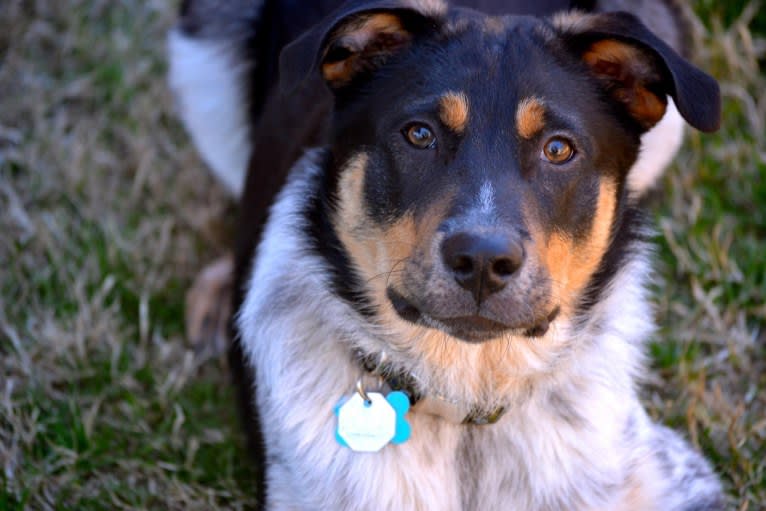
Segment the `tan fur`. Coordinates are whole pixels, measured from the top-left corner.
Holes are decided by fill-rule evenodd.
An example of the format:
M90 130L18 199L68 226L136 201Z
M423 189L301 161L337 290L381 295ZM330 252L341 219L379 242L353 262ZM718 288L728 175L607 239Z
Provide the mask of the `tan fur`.
M448 199L434 201L434 205L416 222L412 214L408 213L390 225L382 226L376 224L365 214L363 193L365 172L369 157L364 152L352 157L341 172L339 187L339 212L335 220L335 226L342 243L349 250L351 257L366 277L370 278L390 273L395 266L411 256L418 250L424 253L423 241L431 238L442 220Z
M362 16L344 26L338 33L334 34L335 44L343 46L351 52L344 60L322 63L322 73L326 81L336 85L341 85L350 81L354 75L364 68L365 59L388 54L408 44L413 36L405 30L400 19L395 15L387 13L376 13ZM385 37L386 45L375 45L375 41Z
M365 229L366 223L363 207L363 199L364 174L368 161L368 156L362 153L352 157L341 173L339 185L339 211L335 223L336 230L341 241L347 249L352 259L359 264L363 265L363 273L369 273L375 269L372 265L372 258L363 249L363 245L358 242L359 235Z
M231 315L231 301L230 297L233 281L233 254L227 254L205 267L195 279L185 298L185 327L187 341L196 353L215 354L221 353L225 350L228 343L228 330L227 323Z
M516 116L516 125L518 133L522 138L529 139L533 137L544 128L545 107L539 98L529 97L521 101L517 107Z
M381 322L387 325L399 325L391 340L404 343L396 346L403 354L400 363L415 360L419 362L413 369L413 373L431 378L421 382L436 395L443 391L464 406L481 401L489 408L497 404L504 404L497 401L500 397L515 394L524 389L538 369L545 366L560 353L561 346L546 338L536 339L533 343L523 337L508 336L475 344L458 341L438 330L404 325L388 302L382 308ZM441 368L435 374L428 368Z
M614 89L614 97L624 103L632 116L648 127L653 126L663 117L667 105L665 97L659 97L645 88L642 78L644 74L651 73L645 63L645 58L639 50L627 44L614 40L603 40L595 43L584 53L583 60L594 72L597 76L616 80L625 86Z
M416 222L412 214L406 214L391 225L381 226L374 223L365 213L363 196L364 174L368 160L367 154L359 154L351 158L342 171L339 186L339 212L335 220L336 230L341 241L364 278L369 279L371 288L375 290L375 300L382 304L388 302L385 293L387 284L392 283L396 286L400 280L401 265L417 251L424 253L423 241L431 239L442 219L446 206L446 200L438 201Z
M390 226L383 228L374 224L365 214L363 196L364 174L368 161L367 154L358 154L352 158L342 171L339 186L339 211L335 224L339 238L348 251L351 258L365 279L370 279L376 295L380 294L385 299L385 283L390 277L395 279L394 266L411 255L417 240L416 227L412 215L406 215ZM375 282L383 280L383 286Z
M469 114L469 104L467 96L461 92L448 92L440 98L440 108L439 112L440 118L446 126L458 134L463 133L468 122Z
M629 44L613 39L606 39L594 42L583 55L583 60L593 71L596 76L616 82L622 85L613 88L612 96L626 105L631 115L647 128L654 126L665 114L667 103L665 96L658 97L644 86L646 79L654 73L641 51ZM577 11L555 14L552 19L554 27L565 33L574 34L586 32L593 29L597 16L587 14Z
M344 47L350 51L348 57L340 61L324 62L321 67L324 78L334 86L341 86L347 83L372 60L392 53L408 45L412 39L412 35L404 27L398 16L390 13L382 12L362 15L344 26L337 32L333 36L335 43L327 48L337 45ZM447 4L441 0L408 0L407 5L411 8L427 16L436 17L441 17L445 15L447 10Z
M373 224L363 212L363 193L364 173L368 160L367 155L361 154L352 158L342 171L339 185L340 193L339 212L335 222L338 235L356 268L368 283L371 298L379 310L380 323L384 325L402 325L402 321L394 310L386 295L388 284L400 289L401 284L400 273L402 262L417 250L417 241L429 237L425 230L434 231L438 225L440 216L435 210L425 214L419 229L411 215L406 215L393 224L384 228ZM402 326L407 332L394 338L405 344L396 347L405 352L410 352L436 367L452 367L465 363L475 357L468 357L463 346L453 342L445 342L445 334L436 330L408 326ZM475 393L481 384L477 376L471 381L463 381L465 392Z
M579 243L563 234L554 232L545 241L539 232L533 231L534 242L538 252L538 256L548 270L550 278L554 285L554 300L558 298L578 296L594 273L608 247L616 203L616 186L611 180L604 180L601 184L592 229L586 240ZM562 308L566 313L575 304L561 303Z

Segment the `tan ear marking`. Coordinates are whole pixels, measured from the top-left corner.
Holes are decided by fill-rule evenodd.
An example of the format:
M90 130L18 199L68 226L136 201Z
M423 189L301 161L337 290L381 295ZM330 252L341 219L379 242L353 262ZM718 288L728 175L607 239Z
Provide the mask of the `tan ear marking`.
M667 101L664 95L659 96L652 92L645 86L647 82L659 78L648 62L646 57L641 51L630 45L619 41L607 39L593 43L583 55L583 60L598 78L609 80L617 84L612 93L613 97L625 105L629 113L645 127L650 127L657 123L663 117L667 105Z
M516 124L517 130L520 136L525 139L530 139L538 133L544 128L545 112L545 107L540 99L533 97L527 97L519 103L516 113Z
M332 49L343 49L348 53L336 60L324 61L322 65L322 74L325 80L336 86L348 83L355 75L369 66L373 65L375 61L394 52L410 43L412 36L404 27L401 21L397 16L387 13L377 13L361 16L344 26L332 36L333 41L325 52L325 59L331 56L327 53Z
M440 98L439 112L440 118L445 125L450 129L459 134L463 132L467 124L469 115L469 105L467 96L461 92L448 92Z

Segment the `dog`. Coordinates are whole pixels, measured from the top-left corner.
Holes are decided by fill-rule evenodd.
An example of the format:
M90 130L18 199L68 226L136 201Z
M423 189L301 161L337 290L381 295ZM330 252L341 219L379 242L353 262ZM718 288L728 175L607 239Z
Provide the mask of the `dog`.
M652 33L636 15L611 9L638 5L625 2L580 6L591 12L569 10L569 3L474 2L451 7L439 0L366 0L343 4L290 2L232 7L231 23L218 23L193 1L183 4L181 29L171 36L171 79L200 151L242 198L233 286L234 334L230 358L252 444L263 470L257 488L264 509L330 509L723 510L723 491L709 464L675 432L650 420L639 401L638 386L646 369L644 346L654 327L646 286L651 274L651 235L640 202L677 149L682 132L678 118L707 133L720 124L720 96L716 81L681 57L679 38ZM196 103L191 63L210 60L209 42L229 32L215 62L228 78L207 106ZM669 3L646 1L640 8L674 13ZM200 114L217 99L224 98L207 125ZM273 31L260 40L252 25ZM242 185L236 178L246 165L250 169Z

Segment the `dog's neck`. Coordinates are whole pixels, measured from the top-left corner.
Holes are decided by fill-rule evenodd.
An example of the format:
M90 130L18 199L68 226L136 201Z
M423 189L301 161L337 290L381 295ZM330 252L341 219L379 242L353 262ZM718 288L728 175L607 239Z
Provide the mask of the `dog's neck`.
M506 411L506 406L489 406L479 403L468 404L456 402L446 397L422 388L417 377L413 373L397 367L388 361L384 351L375 354L367 353L361 349L357 348L352 351L354 360L367 374L381 381L382 386L386 386L384 390L405 392L410 401L411 406L417 406L417 411L440 417L452 423L476 425L482 425L493 424L499 420Z

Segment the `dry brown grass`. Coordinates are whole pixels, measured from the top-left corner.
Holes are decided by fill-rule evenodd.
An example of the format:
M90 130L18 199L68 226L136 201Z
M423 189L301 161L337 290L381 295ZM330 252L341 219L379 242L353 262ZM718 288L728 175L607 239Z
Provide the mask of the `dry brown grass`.
M203 509L251 507L250 481L222 362L195 359L182 338L183 292L198 269L227 245L226 222L232 207L205 171L175 119L164 77L164 36L174 17L174 6L158 0L4 0L0 16L0 509ZM701 62L720 76L727 99L725 127L719 136L691 135L656 204L665 282L656 292L662 331L653 347L656 377L645 397L654 415L682 430L716 463L739 510L763 509L766 498L766 366L765 342L766 299L766 136L766 82L758 62L764 63L765 41L752 37L745 18L727 30L712 22L712 36L700 28Z
M661 378L647 399L655 416L688 433L689 438L715 462L732 495L731 508L746 510L766 509L766 351L766 191L766 77L761 66L766 62L766 39L749 31L755 17L766 15L752 2L730 27L723 27L717 18L709 19L710 31L697 26L699 61L720 80L724 97L724 127L715 137L691 133L678 160L666 177L657 215L660 239L662 285L658 287L659 323L663 328L653 348L655 366Z
M176 9L163 2L90 0L42 1L5 1L0 11L0 228L0 467L0 507L61 508L113 508L210 509L216 503L244 505L249 501L232 475L239 469L234 454L239 448L236 419L227 409L226 379L217 361L197 361L186 348L181 335L183 292L197 269L227 243L221 221L229 212L229 203L201 165L173 115L172 101L165 84L164 37ZM216 452L227 458L198 469L194 463Z

